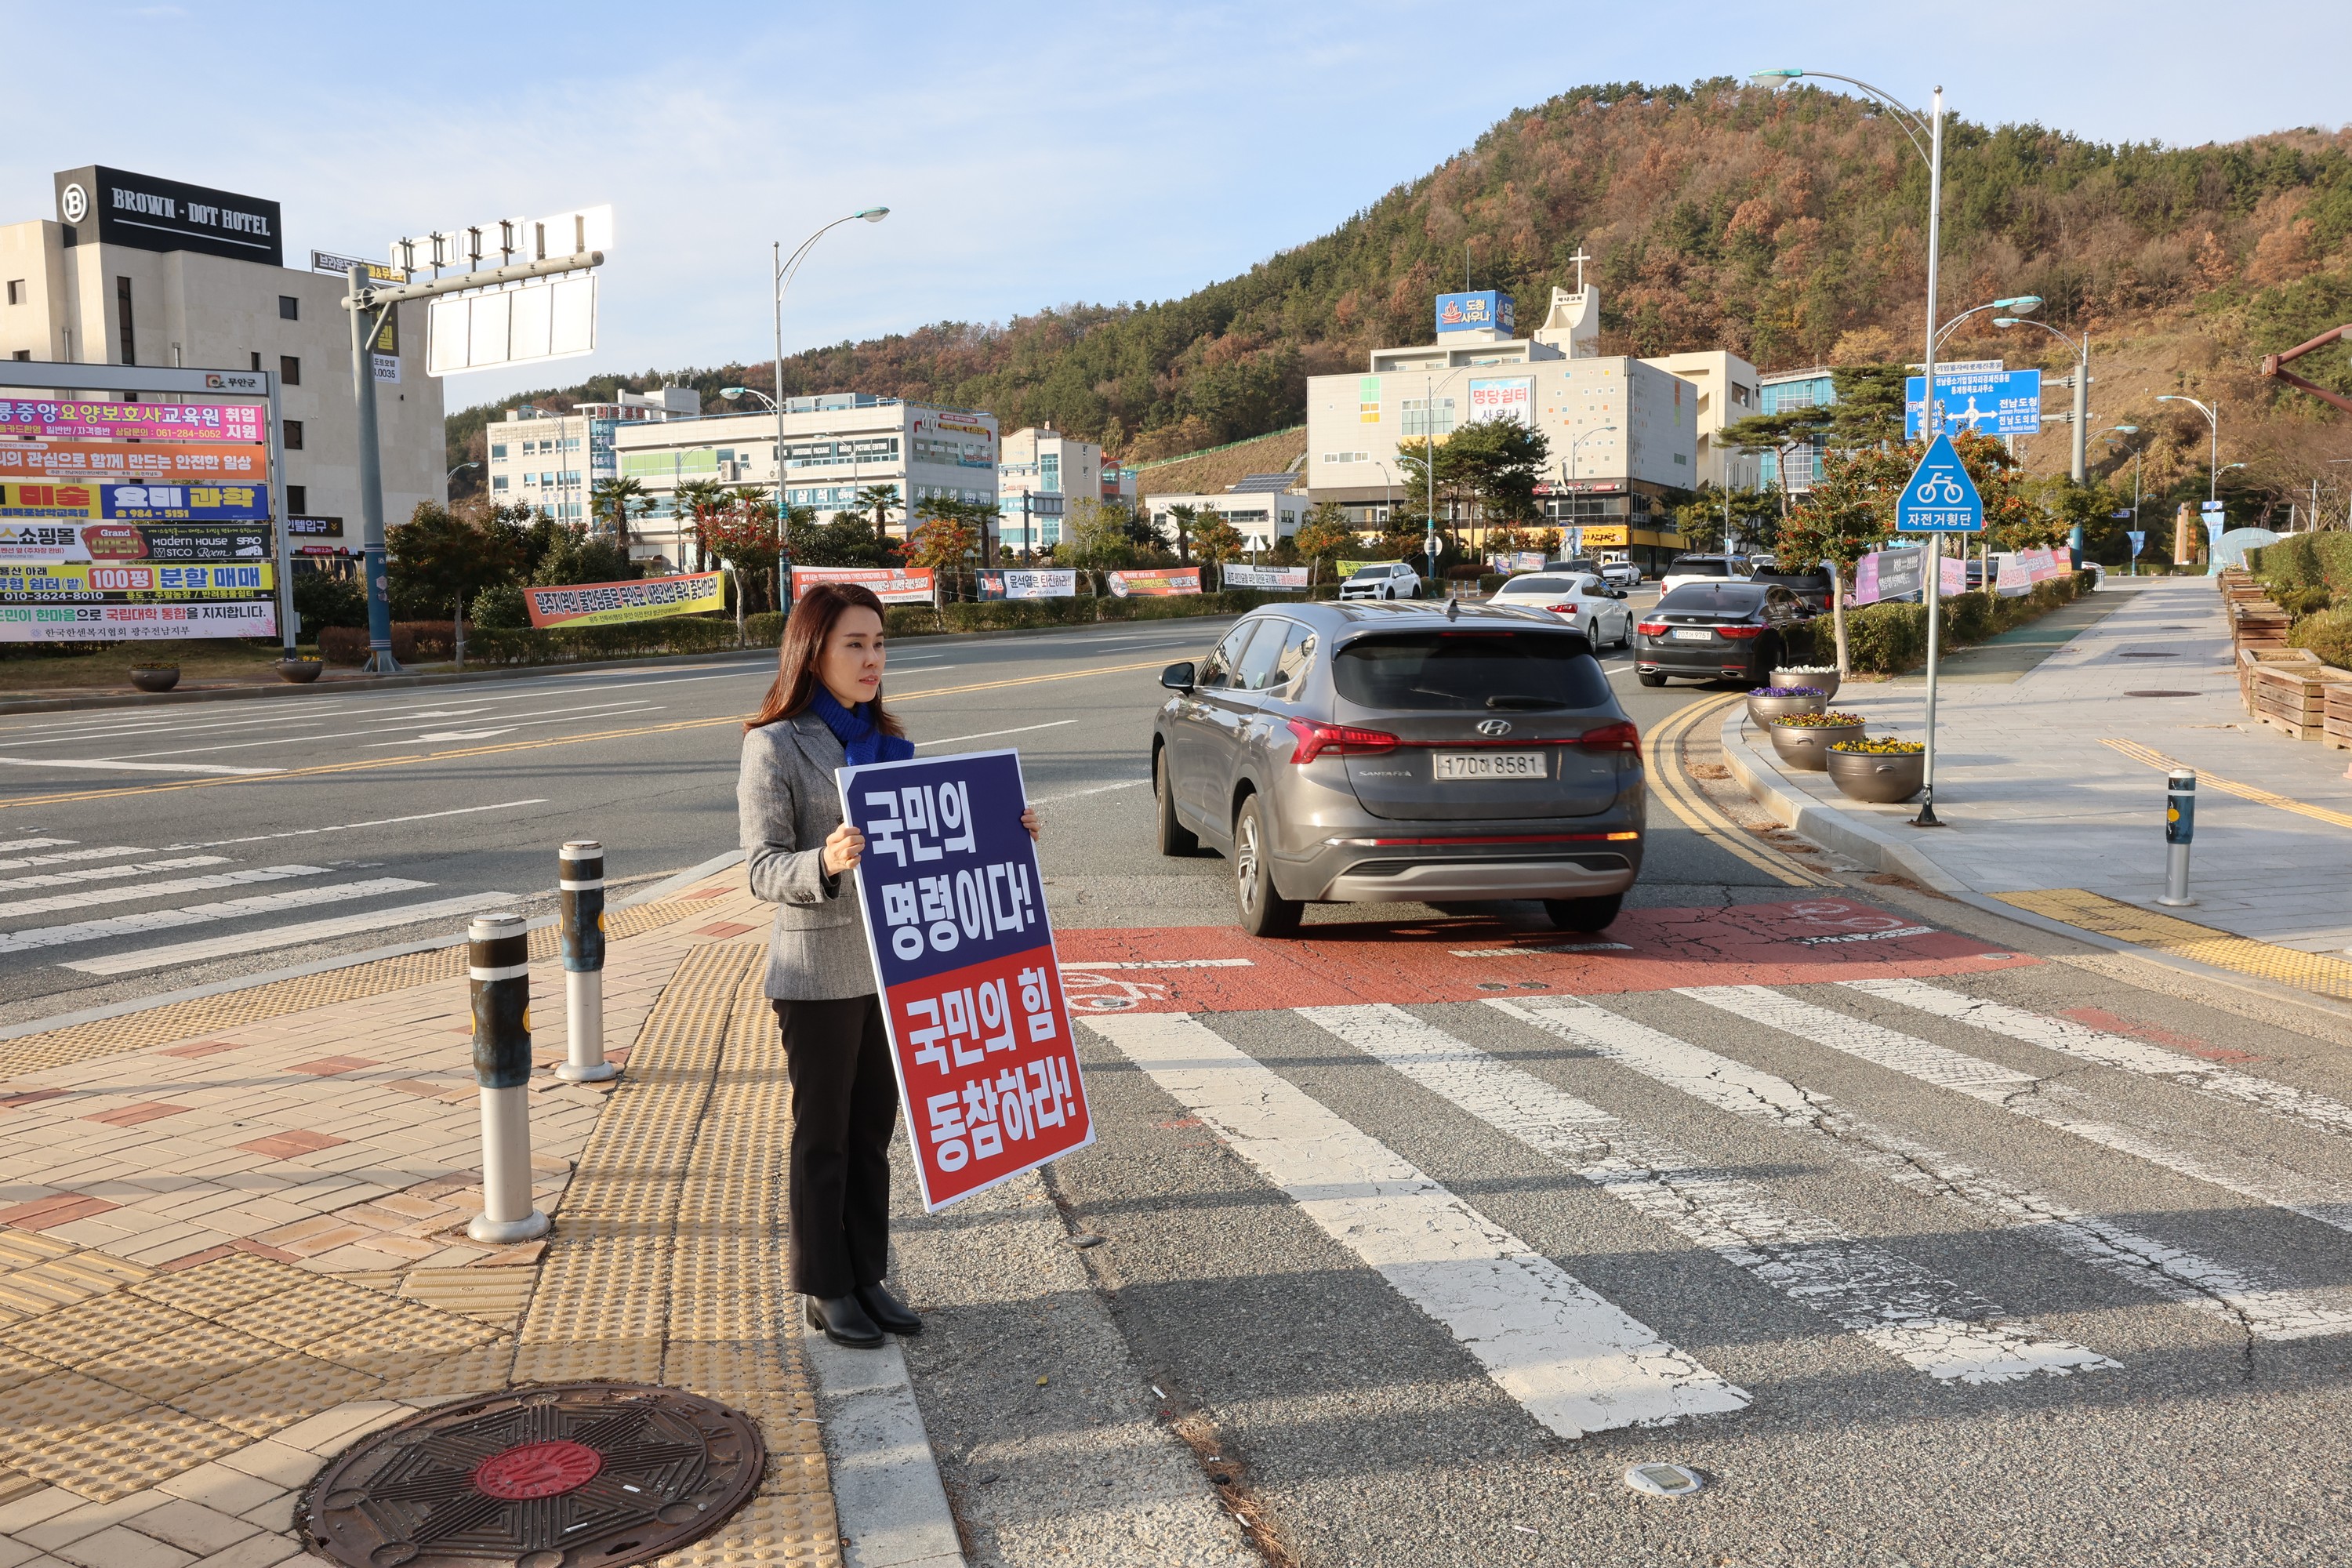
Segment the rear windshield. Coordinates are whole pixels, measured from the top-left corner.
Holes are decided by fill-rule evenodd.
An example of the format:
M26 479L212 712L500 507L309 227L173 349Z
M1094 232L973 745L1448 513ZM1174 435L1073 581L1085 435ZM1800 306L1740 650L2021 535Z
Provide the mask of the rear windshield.
M1533 575L1508 579L1499 591L1507 594L1529 593L1534 594L1565 594L1576 592L1577 584L1573 579Z
M1507 710L1601 707L1611 700L1606 679L1581 637L1555 631L1435 630L1363 637L1343 645L1333 663L1333 677L1340 698L1359 707L1389 711Z
M1726 577L1731 574L1729 563L1724 560L1684 557L1676 560L1669 568L1671 574L1680 576L1705 576Z
M1756 608L1765 596L1765 587L1745 584L1682 584L1660 599L1656 611L1706 614L1746 614Z

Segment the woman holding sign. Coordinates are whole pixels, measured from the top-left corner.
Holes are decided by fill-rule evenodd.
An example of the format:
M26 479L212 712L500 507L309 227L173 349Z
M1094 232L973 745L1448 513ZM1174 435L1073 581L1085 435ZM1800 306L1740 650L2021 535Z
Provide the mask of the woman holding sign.
M898 1114L898 1089L853 872L866 847L863 835L844 822L835 773L845 766L908 759L915 750L880 694L886 657L883 605L868 588L828 583L813 587L792 609L780 652L779 672L759 712L747 721L738 788L741 840L753 895L777 905L764 985L780 1022L794 1118L789 1165L790 1288L806 1296L808 1323L845 1346L878 1347L885 1333L919 1334L922 1321L886 1288L890 1177L887 1149ZM1035 837L1035 815L1024 809L1022 823Z

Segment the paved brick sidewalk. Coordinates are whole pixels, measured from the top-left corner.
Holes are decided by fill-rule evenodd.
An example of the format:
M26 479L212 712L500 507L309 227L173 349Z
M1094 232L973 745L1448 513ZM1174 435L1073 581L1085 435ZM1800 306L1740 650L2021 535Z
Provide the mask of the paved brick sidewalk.
M783 1078L772 1017L758 990L764 916L730 872L659 904L614 913L606 981L608 1041L627 1069L615 1085L589 1087L534 1077L531 1123L541 1205L558 1218L549 1241L499 1249L472 1244L462 1226L479 1207L478 1126L462 949L408 955L0 1043L0 1568L264 1568L301 1554L290 1524L297 1494L327 1458L363 1434L446 1399L520 1384L602 1377L683 1386L751 1413L766 1432L771 1467L759 1496L719 1533L667 1563L839 1562L838 1534L795 1321L782 1292ZM544 931L534 944L534 1029L542 1070L562 1058L563 987Z

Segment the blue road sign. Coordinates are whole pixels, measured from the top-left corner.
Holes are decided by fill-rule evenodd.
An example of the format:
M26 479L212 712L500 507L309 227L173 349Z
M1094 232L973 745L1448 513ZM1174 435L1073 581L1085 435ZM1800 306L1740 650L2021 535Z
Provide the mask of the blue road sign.
M1897 506L1896 530L1902 532L1980 532L1985 528L1981 499L1947 435L1938 434L1906 486Z
M2127 531L2126 536L2131 542L2134 558L2144 549L2147 534L2145 531Z
M1937 389L1939 430L1967 428L1979 434L2001 436L2038 434L2041 430L2042 374L2040 370L1947 372L1939 367ZM1919 438L1925 393L1924 377L1915 376L1906 380L1906 438Z

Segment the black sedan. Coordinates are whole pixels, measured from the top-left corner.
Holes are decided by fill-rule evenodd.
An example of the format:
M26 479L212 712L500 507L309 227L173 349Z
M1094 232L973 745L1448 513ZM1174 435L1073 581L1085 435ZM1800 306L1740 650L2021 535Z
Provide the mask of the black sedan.
M1775 584L1735 581L1688 583L1665 595L1636 628L1635 661L1638 679L1643 686L1662 686L1669 676L1706 679L1734 679L1752 688L1769 683L1770 671L1783 660L1786 630L1811 617L1810 609L1788 588Z

